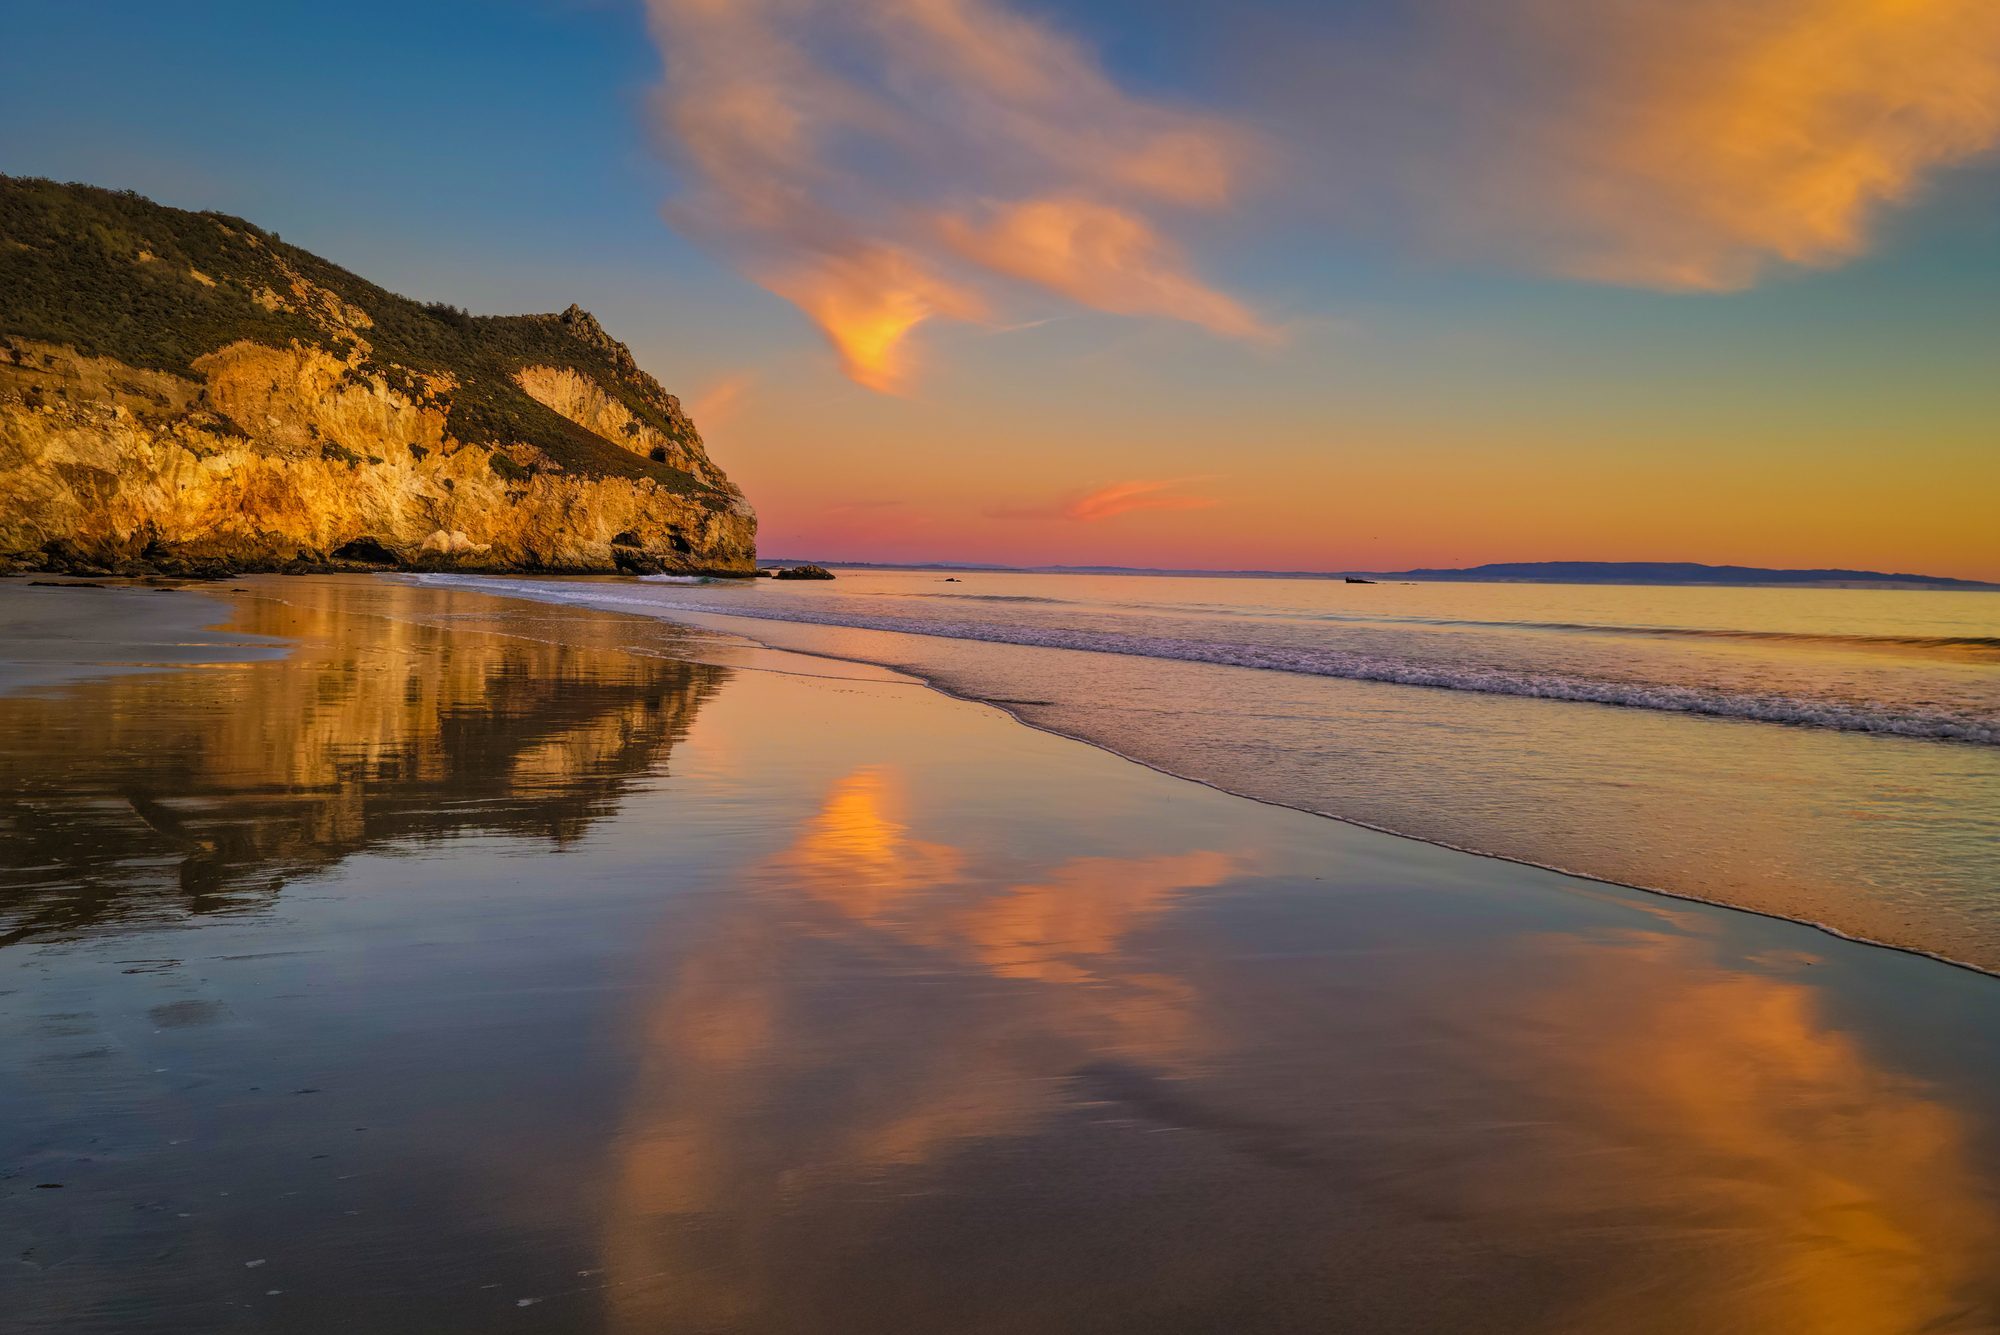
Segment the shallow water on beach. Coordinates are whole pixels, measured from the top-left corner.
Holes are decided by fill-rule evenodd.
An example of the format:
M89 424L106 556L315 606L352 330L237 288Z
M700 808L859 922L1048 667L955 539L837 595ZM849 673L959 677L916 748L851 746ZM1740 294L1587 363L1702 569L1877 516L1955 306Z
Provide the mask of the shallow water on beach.
M771 645L896 666L1037 724L1225 789L1456 847L1826 925L1838 931L2000 971L2000 594L1986 592L1439 584L1352 585L1320 580L1001 574L844 570L835 583L435 579L543 599L650 613L738 631Z
M773 652L667 623L366 579L259 579L212 601L232 632L289 641L284 659L112 677L0 696L0 1327L13 1332L680 1331L1980 1331L2000 1323L2000 985L1985 976L1764 919L1467 856L1231 797L1039 732L880 670Z

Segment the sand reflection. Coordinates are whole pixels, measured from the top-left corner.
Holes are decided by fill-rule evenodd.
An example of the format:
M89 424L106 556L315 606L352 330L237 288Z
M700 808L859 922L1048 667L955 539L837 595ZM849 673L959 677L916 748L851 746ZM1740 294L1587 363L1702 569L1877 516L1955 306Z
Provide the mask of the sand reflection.
M961 848L917 839L899 813L902 803L899 774L886 767L870 765L841 778L792 847L773 861L764 878L861 924L913 927L908 915L918 899L956 884L966 869L967 856Z
M625 1123L613 1149L604 1238L608 1317L617 1330L845 1329L891 1313L996 1329L1089 1329L1107 1302L1163 1303L1162 1311L1230 1310L1247 1280L1339 1329L1393 1304L1409 1325L1577 1331L1984 1330L2000 1309L1992 1267L2000 1231L1967 1123L1939 1092L1891 1069L1859 1038L1830 1024L1808 960L1784 956L1721 965L1714 923L1634 910L1623 934L1499 936L1477 948L1363 952L1304 988L1171 923L1216 886L1252 895L1270 860L1212 846L1144 857L1065 856L1023 879L914 816L906 794L922 777L877 764L835 782L790 846L755 869L715 935L686 957L646 1020ZM1096 1238L1107 1225L1135 1241L975 1318L981 1275L935 1261L978 1236L986 1195L1012 1172L1033 1180L1108 1125L1124 1189L1042 1182L1053 1213L1009 1225ZM1348 923L1338 916L1300 925L1299 952L1341 947ZM1218 1226L1236 1215L1284 1219L1275 1235Z
M605 1247L618 1330L720 1329L771 1318L783 1270L804 1262L772 1244L801 1192L825 1200L856 1192L867 1197L974 1142L1031 1134L1037 1122L1068 1102L1063 1089L1079 1070L1114 1050L1164 1065L1193 1059L1206 1044L1193 1029L1186 983L1147 967L1128 950L1131 937L1185 894L1228 881L1242 859L1215 849L1145 858L1080 857L1063 861L1033 884L998 881L963 847L921 837L910 825L903 773L873 765L839 779L792 845L747 877L744 905L710 946L691 957L649 1020L628 1123L618 1143ZM836 975L865 968L882 983L853 996Z
M1805 959L1766 961L1727 971L1706 962L1706 947L1679 936L1635 932L1618 942L1551 939L1530 952L1560 983L1527 998L1519 1022L1552 1038L1540 1051L1552 1096L1609 1158L1569 1178L1549 1202L1570 1228L1586 1213L1612 1209L1651 1221L1621 1283L1577 1319L1579 1329L1615 1329L1666 1273L1683 1270L1720 1327L1751 1331L1882 1332L1992 1329L2000 1316L2000 1211L1977 1163L1968 1121L1933 1089L1880 1063L1856 1036L1828 1023L1823 994L1801 976L1815 966Z

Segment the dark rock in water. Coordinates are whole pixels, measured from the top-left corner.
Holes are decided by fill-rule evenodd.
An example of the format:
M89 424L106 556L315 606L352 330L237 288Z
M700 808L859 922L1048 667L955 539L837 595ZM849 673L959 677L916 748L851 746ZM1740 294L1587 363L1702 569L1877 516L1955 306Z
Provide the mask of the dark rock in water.
M799 566L776 569L771 577L782 580L831 580L836 577L825 568L817 565L808 564Z
M962 582L958 577L945 577L944 582Z
M774 578L775 572L771 569L763 568L755 571L755 578Z
M1359 577L1345 577L1344 582L1348 584L1356 584L1371 585L1377 582L1373 580Z

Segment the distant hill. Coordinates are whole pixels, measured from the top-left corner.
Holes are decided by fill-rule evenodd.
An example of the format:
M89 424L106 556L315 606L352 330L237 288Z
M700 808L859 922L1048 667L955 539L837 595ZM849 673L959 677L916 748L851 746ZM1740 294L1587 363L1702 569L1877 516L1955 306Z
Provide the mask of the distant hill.
M1948 577L1842 569L1787 569L1677 562L1548 561L1544 562L1490 563L1472 567L1447 569L1425 568L1385 573L1382 578L1451 581L1707 585L1761 585L1988 589L2000 586Z
M1783 569L1677 562L1546 562L1490 563L1466 568L1424 568L1396 571L1295 571L1054 565L1016 566L961 562L888 563L840 562L818 557L818 564L851 569L920 570L1065 574L1111 574L1177 577L1401 580L1447 582L1529 582L1552 583L1903 588L1922 589L2000 590L2000 584L1938 576L1839 569ZM772 565L800 563L789 560L760 562Z
M130 193L0 175L0 566L205 572L347 563L515 570L694 569L750 573L756 520L740 491L714 464L682 406L587 312L488 317L401 297L234 216L169 208Z

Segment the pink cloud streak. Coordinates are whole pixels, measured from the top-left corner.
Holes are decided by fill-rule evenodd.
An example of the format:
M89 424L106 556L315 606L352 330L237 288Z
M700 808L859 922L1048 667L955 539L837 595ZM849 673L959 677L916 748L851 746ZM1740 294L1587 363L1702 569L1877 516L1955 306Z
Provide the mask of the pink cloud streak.
M1221 503L1215 498L1199 495L1177 494L1170 489L1208 480L1205 476L1162 480L1134 480L1111 484L1064 503L1041 506L992 508L985 512L987 517L1005 519L1059 519L1080 522L1096 522L1139 511L1188 511L1214 508Z

